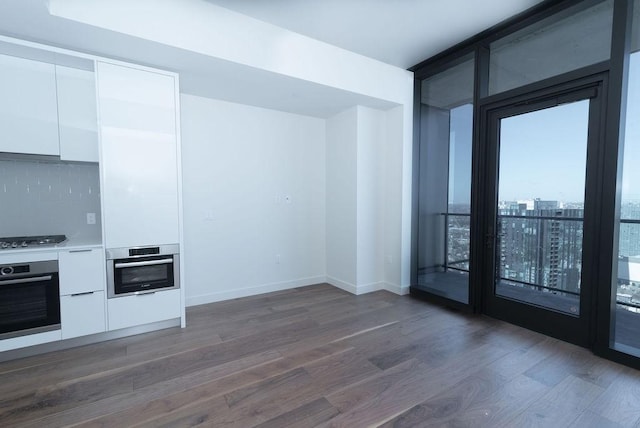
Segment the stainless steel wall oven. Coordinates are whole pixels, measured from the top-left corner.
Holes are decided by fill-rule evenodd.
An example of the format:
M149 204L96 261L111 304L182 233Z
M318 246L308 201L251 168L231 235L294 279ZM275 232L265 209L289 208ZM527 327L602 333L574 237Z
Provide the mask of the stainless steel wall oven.
M43 261L0 265L0 339L4 339L31 334L61 329L58 266L57 260Z
M179 274L179 244L161 246L111 249L107 249L107 269L108 297L111 298L129 295L151 293L162 290L175 289L180 287Z

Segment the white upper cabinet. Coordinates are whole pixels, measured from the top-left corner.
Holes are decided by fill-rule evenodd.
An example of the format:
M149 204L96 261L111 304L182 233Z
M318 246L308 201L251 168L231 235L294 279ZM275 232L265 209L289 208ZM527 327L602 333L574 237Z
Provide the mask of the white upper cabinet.
M62 160L73 161L98 162L99 158L95 84L94 73L90 71L56 65L57 100L59 127L60 156Z
M100 123L103 184L105 247L112 248L179 243L178 164L176 125L176 82L172 75L158 73L106 63L97 62L98 102Z
M59 155L58 126L55 67L51 64L4 55L0 55L0 128L2 132L0 139L0 151L5 152L48 155Z

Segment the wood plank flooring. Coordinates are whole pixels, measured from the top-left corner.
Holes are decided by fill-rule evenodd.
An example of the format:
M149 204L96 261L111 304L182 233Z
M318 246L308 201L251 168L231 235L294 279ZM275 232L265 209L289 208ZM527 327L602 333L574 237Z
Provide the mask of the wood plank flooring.
M186 329L174 328L98 344L0 363L0 427L46 427L73 426L106 427L161 426L288 427L419 427L428 426L483 427L640 427L640 372L594 357L589 351L493 319L462 314L410 298L383 292L354 296L325 284L188 308Z

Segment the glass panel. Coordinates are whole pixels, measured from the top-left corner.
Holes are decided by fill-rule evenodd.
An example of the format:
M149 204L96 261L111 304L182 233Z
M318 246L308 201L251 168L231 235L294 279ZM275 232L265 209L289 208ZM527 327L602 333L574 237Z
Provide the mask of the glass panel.
M497 263L496 294L505 297L575 315L579 314L580 285L582 264L583 223L588 126L589 100L585 100L502 119L500 123L500 138L497 237Z
M3 285L2 298L0 301L0 333L4 333L19 330L24 328L28 328L35 324L46 322L47 318L47 282L34 285L27 285L15 286Z
M156 265L122 269L121 280L123 285L128 285L149 282L166 281L169 275L168 271L169 265L165 264L163 265Z
M471 191L471 167L473 118L474 58L470 55L445 71L423 81L421 96L419 188L418 251L418 287L439 295L468 304L469 288L470 211Z
M640 117L640 52L636 52L640 49L640 1L636 0L634 4L632 51L630 56L627 95L624 149L624 158L622 168L622 185L619 230L619 244L617 262L617 281L614 296L616 303L616 309L612 315L614 325L613 346L621 351L640 355L640 171L637 166L640 162L640 124L637 118Z
M579 10L585 6L580 4L514 33L490 45L490 72L489 91L490 95L518 87L610 59L613 0L608 0L584 10Z

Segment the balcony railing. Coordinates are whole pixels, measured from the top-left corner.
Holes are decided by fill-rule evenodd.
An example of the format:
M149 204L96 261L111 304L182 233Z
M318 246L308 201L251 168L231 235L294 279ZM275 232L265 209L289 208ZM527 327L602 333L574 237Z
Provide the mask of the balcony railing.
M568 290L557 288L545 286L538 284L512 279L510 278L500 277L500 281L506 281L520 284L536 288L540 290L551 290L551 291L563 293L576 296L580 296L581 293Z
M640 311L640 304L629 302L621 301L616 298L616 304L625 307L629 311L632 307L636 312ZM620 224L640 225L640 219L620 219ZM634 282L640 282L640 278L636 278ZM627 278L630 280L632 278Z
M450 245L449 226L451 222L451 218L470 218L472 214L466 213L440 213L445 219L445 229L446 233L444 250L445 260L444 266L445 270L453 269L458 271L469 272L468 268L469 258L457 259L450 259L449 255ZM507 219L538 220L536 228L540 230L543 221L552 221L556 222L565 221L581 222L585 220L581 217L536 216L532 215L513 215L502 214L498 215L498 220ZM509 281L542 290L547 290L554 292L564 293L571 295L579 296L579 293L571 290L567 290L555 287L551 287L540 284L523 281L511 278L501 277L500 280ZM626 307L640 310L640 304L621 301L616 298L616 304ZM620 224L633 224L640 225L640 219L621 219ZM640 278L637 279L640 283Z
M467 258L450 260L449 255L450 246L449 243L450 236L449 233L450 217L454 217L469 218L469 222L470 220L471 213L441 213L445 219L445 228L444 263L444 267L445 271L451 269L464 272L469 272L468 266L469 260L469 256L465 257ZM470 249L467 247L467 256ZM469 241L470 241L470 236L468 237Z
M535 290L579 296L582 255L582 217L553 215L498 214L497 235L499 243L500 259L498 272L499 280L521 284ZM579 273L574 276L569 276L571 271ZM571 221L575 225L566 225Z

